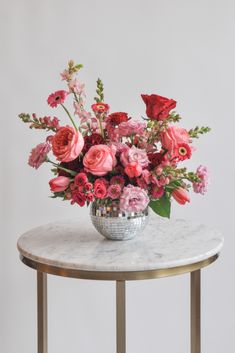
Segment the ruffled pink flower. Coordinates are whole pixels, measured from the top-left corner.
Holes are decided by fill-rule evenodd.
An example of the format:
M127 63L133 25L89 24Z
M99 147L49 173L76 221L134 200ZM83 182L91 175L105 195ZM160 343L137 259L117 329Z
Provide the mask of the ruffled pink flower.
M58 104L63 104L68 94L69 93L63 90L60 90L55 92L51 94L50 94L47 100L48 105L49 105L54 108L55 106L56 108Z
M41 165L46 159L47 155L51 149L51 147L50 143L46 142L45 142L38 145L34 148L32 150L28 160L28 164L32 167L36 169L38 169Z
M130 147L132 148L128 148L124 150L121 154L120 159L123 165L126 166L130 163L135 162L136 162L143 168L147 167L149 163L149 162L146 151L135 147L135 146Z
M209 176L207 167L200 165L197 169L196 173L199 178L200 178L200 182L194 182L193 185L193 189L195 193L199 193L203 195L207 192L207 188L209 184Z
M129 136L139 134L137 135L142 135L147 124L143 123L137 121L129 120L126 122L122 122L118 127L118 132L120 137Z
M118 184L113 184L111 185L110 185L107 191L107 196L111 198L112 199L118 199L120 197L121 193L121 186Z
M122 211L133 212L140 212L144 210L147 206L149 202L149 198L146 191L138 187L137 187L130 184L124 188L120 198L120 208Z

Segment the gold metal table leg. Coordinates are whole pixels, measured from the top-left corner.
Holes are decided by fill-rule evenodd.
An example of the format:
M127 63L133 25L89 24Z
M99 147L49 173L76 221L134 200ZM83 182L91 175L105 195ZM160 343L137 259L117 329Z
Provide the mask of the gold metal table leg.
M200 320L201 312L201 272L202 271L198 270L197 271L191 272L191 353L200 353L201 351L201 324Z
M125 310L126 312L125 303L125 281L116 281L116 337L117 353L125 353L126 351L126 315Z
M38 353L46 353L48 352L47 345L47 274L42 272L37 271L37 313L38 333L37 331L38 337Z

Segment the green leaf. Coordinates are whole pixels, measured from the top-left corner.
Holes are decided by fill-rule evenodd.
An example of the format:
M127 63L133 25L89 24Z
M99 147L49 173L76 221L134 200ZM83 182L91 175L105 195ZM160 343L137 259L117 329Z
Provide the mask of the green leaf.
M149 205L152 209L154 212L163 217L171 218L170 217L171 207L171 203L169 198L165 195L164 195L159 199L155 200L151 200L149 204Z

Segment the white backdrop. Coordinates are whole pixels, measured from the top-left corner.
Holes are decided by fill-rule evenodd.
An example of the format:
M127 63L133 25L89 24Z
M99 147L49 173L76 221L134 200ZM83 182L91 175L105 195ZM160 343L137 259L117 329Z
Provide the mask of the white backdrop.
M140 93L158 93L178 100L177 110L184 118L185 127L207 124L211 126L212 132L195 143L198 149L189 165L195 169L201 163L209 166L212 182L209 193L204 197L193 195L191 204L183 207L174 204L172 217L181 217L215 225L222 230L226 238L225 247L219 261L203 271L202 314L203 352L212 353L230 352L234 344L234 300L235 292L233 262L235 240L234 235L234 113L235 5L233 0L180 0L176 1L144 0L94 1L34 0L0 1L1 69L1 182L0 301L0 353L36 353L36 273L19 262L16 246L17 238L21 233L34 226L56 219L88 216L86 210L49 198L48 180L51 175L46 165L37 172L27 166L28 154L33 146L42 141L44 132L31 131L18 120L17 114L23 111L47 114L53 113L46 104L48 94L63 87L58 74L70 59L83 63L85 67L81 74L82 79L86 81L90 104L95 91L95 81L100 75L105 85L106 101L111 105L112 111L127 111L133 116L140 117L144 112L144 105L140 97ZM49 277L49 353L56 353L108 353L115 352L115 283L96 282ZM185 353L189 352L189 275L173 278L127 283L127 351L138 353Z

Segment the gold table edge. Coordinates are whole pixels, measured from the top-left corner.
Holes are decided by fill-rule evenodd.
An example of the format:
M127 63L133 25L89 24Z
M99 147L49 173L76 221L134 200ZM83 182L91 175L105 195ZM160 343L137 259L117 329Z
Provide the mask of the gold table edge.
M201 261L190 264L174 267L159 269L146 270L136 271L95 271L83 270L68 268L63 268L52 265L46 264L41 263L21 255L20 256L21 261L26 265L40 272L65 277L85 279L92 280L104 280L119 281L140 280L149 279L160 278L178 275L193 272L205 267L216 261L220 254L218 253L208 258Z

